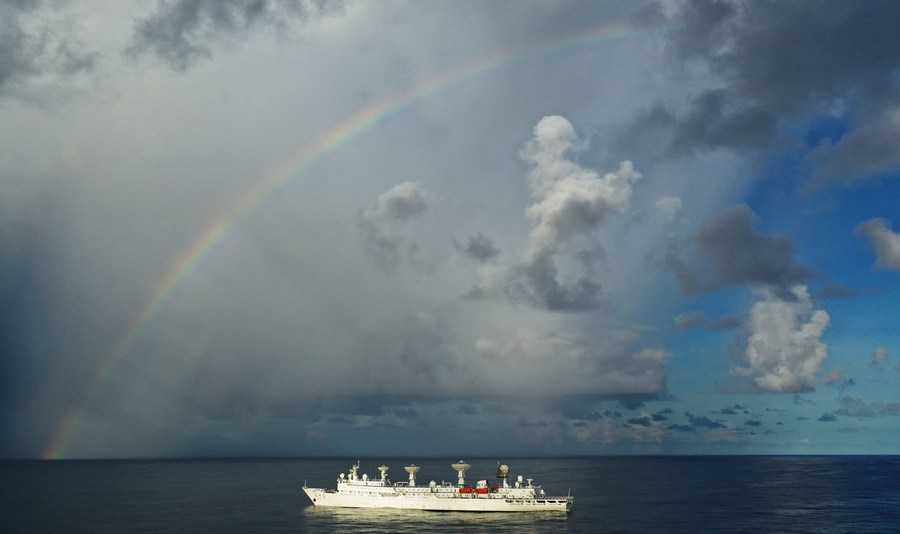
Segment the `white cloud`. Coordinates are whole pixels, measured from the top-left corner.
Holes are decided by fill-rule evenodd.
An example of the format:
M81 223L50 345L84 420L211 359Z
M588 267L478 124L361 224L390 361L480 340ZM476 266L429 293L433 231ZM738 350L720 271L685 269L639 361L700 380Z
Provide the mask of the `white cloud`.
M536 201L525 212L537 224L531 234L529 250L526 254L526 261L532 261L539 256L556 253L562 242L575 235L589 231L610 215L625 213L632 196L632 184L641 178L641 174L633 169L631 161L623 161L617 171L608 173L601 177L596 171L585 169L570 159L571 153L577 149L578 141L571 123L562 116L549 116L544 118L534 127L534 136L522 152L522 159L532 167L529 177L532 196Z
M876 267L883 269L900 270L900 234L893 232L888 221L880 218L865 221L856 227L855 233L867 238L875 249L876 259Z
M682 200L678 197L664 196L656 202L656 206L663 212L670 221L674 219L677 214L682 210Z
M742 356L742 365L732 371L737 376L752 378L757 387L764 391L781 392L799 392L813 389L827 356L827 345L820 340L831 318L825 310L814 310L806 286L796 286L790 291L795 298L791 300L780 298L770 291L765 294L765 300L754 303L748 325L749 334Z
M582 144L571 123L562 116L546 116L534 127L533 136L521 152L521 158L532 167L528 175L531 195L535 202L526 209L526 215L536 224L529 236L527 248L516 263L503 270L483 271L481 283L469 292L469 296L483 296L501 293L514 299L522 299L539 308L560 311L583 311L600 307L604 301L599 282L592 271L592 260L601 252L595 239L597 230L609 217L625 213L629 207L633 192L631 185L642 177L629 160L621 162L618 170L601 175L593 170L584 168L571 158ZM587 250L569 250L578 237L587 241Z

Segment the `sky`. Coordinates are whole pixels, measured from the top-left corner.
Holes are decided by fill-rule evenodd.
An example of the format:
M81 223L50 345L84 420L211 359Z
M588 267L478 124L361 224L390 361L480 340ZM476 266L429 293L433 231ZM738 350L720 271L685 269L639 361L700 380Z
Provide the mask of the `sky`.
M0 457L49 459L229 456L728 454L900 454L900 19L900 2L674 0L633 2L229 0L8 0L0 3Z

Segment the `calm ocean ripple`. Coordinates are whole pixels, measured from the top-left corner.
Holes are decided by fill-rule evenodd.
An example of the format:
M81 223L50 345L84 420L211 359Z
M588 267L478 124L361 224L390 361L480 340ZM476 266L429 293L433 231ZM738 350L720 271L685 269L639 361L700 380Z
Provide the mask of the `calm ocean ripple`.
M201 460L145 461L0 461L0 532L426 532L736 532L845 533L900 531L900 456L716 456L712 457L614 457L546 459L500 459L511 466L511 474L532 477L551 495L565 495L570 489L576 500L572 513L513 514L331 509L314 507L299 490L301 485L333 487L338 472L346 472L355 459ZM419 483L456 479L449 465L459 458L433 459L401 458L362 458L362 472L375 476L381 462L391 466L392 479L405 480L403 466L413 462L422 467ZM472 480L494 476L498 459L467 459L472 466Z

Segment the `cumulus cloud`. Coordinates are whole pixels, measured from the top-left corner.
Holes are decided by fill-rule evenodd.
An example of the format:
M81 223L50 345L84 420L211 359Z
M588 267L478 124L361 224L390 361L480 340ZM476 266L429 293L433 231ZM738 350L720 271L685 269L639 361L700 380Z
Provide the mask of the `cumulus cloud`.
M642 178L629 161L622 162L618 170L601 176L595 171L583 168L569 158L579 144L574 129L569 120L559 116L550 116L542 119L534 128L534 137L526 146L522 153L523 160L532 167L529 176L532 197L536 200L525 213L537 224L529 237L529 248L525 255L527 261L539 257L555 254L567 239L594 229L601 222L612 215L624 213L629 206L632 194L632 184Z
M900 234L893 232L888 221L880 218L865 221L857 226L855 230L856 235L867 238L874 248L876 257L876 267L880 269L900 270Z
M808 281L816 277L813 269L796 263L793 243L789 238L768 236L753 229L761 220L747 205L738 205L729 208L713 217L693 239L698 255L690 260L685 260L677 249L670 250L667 260L668 264L674 271L685 293L690 294L709 292L733 285L743 285L772 288L788 298L791 294L790 287L798 283Z
M770 291L765 294L765 298L753 305L747 327L749 333L739 357L740 364L731 371L737 376L750 378L760 390L775 392L800 392L812 390L817 382L817 375L822 371L827 355L827 345L820 340L830 320L828 313L823 310L815 310L805 286L797 286L791 289L794 298L785 300Z
M522 160L531 167L528 177L533 204L527 208L526 215L535 225L529 236L527 248L518 262L502 272L493 272L469 293L470 297L502 293L516 300L525 300L536 307L557 311L582 311L596 308L603 303L600 282L594 277L582 251L573 252L565 249L579 237L591 241L592 235L604 221L613 216L626 213L632 196L632 185L642 177L629 161L623 161L617 170L602 175L575 162L572 157L582 146L571 123L562 116L546 116L534 127L533 136L521 152Z
M408 181L400 183L381 195L374 204L362 212L359 224L366 237L369 252L382 268L389 272L396 268L400 258L400 249L403 239L400 229L400 225L428 210L433 201L432 197L419 182Z
M282 27L292 20L306 21L340 9L342 1L316 2L301 0L257 0L250 2L239 0L177 0L173 1L160 1L155 12L137 21L132 42L126 52L132 56L139 56L150 53L165 61L175 70L184 70L200 60L212 58L214 46L246 38L247 34L258 27Z

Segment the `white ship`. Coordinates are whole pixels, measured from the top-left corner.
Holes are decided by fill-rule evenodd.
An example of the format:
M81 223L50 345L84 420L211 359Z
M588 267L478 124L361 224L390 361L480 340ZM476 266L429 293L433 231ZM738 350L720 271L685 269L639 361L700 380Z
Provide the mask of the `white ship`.
M524 479L520 474L512 485L508 482L509 469L505 464L498 467L497 484L492 486L487 480L478 480L474 487L465 483L465 473L471 466L464 461L451 465L458 474L458 483L444 482L438 484L433 480L425 486L417 485L416 477L421 467L413 465L404 468L409 476L408 482L391 483L387 475L389 467L384 465L378 468L381 474L380 479L369 479L366 474L359 475L359 462L350 467L350 475L340 474L336 489L324 488L311 488L304 485L302 489L316 506L333 507L384 508L411 509L435 511L526 512L555 511L569 512L575 499L570 495L557 497L545 496L542 486L532 485L533 479Z

